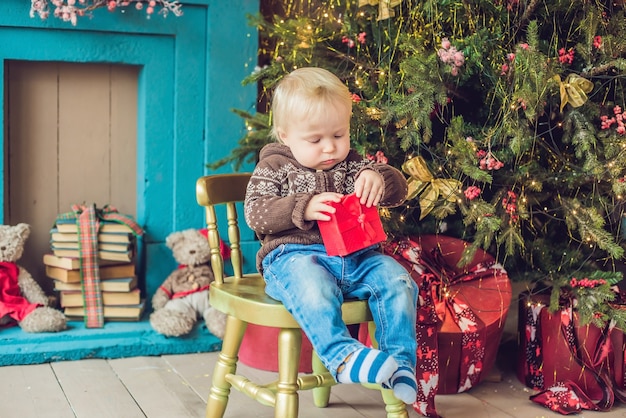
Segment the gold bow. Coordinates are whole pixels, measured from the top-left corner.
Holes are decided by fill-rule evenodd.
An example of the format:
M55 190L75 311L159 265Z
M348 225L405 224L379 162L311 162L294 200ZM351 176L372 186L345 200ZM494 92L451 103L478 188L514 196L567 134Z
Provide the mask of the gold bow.
M429 214L434 208L436 202L440 196L450 202L455 202L461 190L462 184L460 181L453 179L436 179L429 170L424 160L420 155L405 162L402 166L402 170L411 176L408 181L408 192L407 201L420 196L419 202L420 206L420 220Z
M377 19L378 21L387 19L391 17L396 16L392 8L400 4L402 0L359 0L358 7L362 7L368 5L374 6L374 5L378 4L379 8L378 18Z
M588 99L587 94L591 92L594 86L592 82L584 78L572 73L570 73L563 83L559 75L556 75L552 78L559 84L561 100L560 111L562 112L566 104L569 103L574 107L582 106Z

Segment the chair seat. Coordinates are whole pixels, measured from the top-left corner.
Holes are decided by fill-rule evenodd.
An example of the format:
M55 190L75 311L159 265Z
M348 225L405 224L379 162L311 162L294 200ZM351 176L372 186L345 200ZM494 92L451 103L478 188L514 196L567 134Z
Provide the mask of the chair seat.
M212 283L210 290L211 305L218 310L232 316L235 316L248 323L265 326L283 328L301 328L293 317L280 302L268 296L265 292L265 283L259 274L248 274L239 279L227 278L223 284ZM357 324L373 320L366 300L350 300L344 302L342 306L342 316L346 324Z

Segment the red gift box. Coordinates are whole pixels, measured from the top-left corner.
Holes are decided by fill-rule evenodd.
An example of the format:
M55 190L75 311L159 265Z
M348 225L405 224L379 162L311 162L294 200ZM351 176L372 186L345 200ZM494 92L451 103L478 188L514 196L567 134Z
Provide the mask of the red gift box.
M242 363L248 366L267 371L278 372L278 339L279 329L274 327L270 327L253 324L248 324L242 342L239 352L239 358ZM306 336L302 331L302 344L300 356L299 371L306 373L312 373L312 345Z
M368 207L359 203L359 199L353 194L344 196L340 203L330 202L328 203L337 209L329 221L318 221L320 232L328 255L346 255L375 244L382 242L387 239L376 206Z
M626 401L625 380L625 358L626 340L622 331L608 326L601 329L592 324L581 324L575 309L567 307L553 313L549 309L550 295L546 292L533 294L527 291L520 294L519 303L518 334L519 346L517 368L517 376L520 381L532 389L550 392L551 388L556 388L553 393L569 395L572 388L576 394L575 398L587 400L581 409L608 410L612 405L615 397ZM543 396L539 394L532 397L535 401L556 410L558 406L567 405L568 399L563 402L554 395ZM546 404L553 401L553 405ZM577 405L578 411L582 407Z
M479 249L470 263L462 268L457 266L464 248L469 244L463 240L437 235L425 235L385 244L385 250L407 268L419 288L419 302L416 327L418 343L417 361L418 398L413 407L419 414L430 417L437 417L434 401L435 394L449 394L463 392L478 384L486 376L494 365L512 295L511 284L507 272L487 253Z

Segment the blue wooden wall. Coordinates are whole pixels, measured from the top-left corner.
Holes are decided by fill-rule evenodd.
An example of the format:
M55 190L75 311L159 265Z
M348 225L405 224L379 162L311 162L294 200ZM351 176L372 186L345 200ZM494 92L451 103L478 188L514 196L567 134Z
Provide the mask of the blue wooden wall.
M170 251L164 244L165 237L172 231L203 226L205 214L195 201L195 180L206 172L205 162L215 160L229 153L243 134L244 126L240 118L231 112L232 108L253 110L256 100L255 86L242 87L241 80L253 70L256 64L257 42L256 29L248 26L246 15L257 13L259 8L258 0L183 0L183 16L154 16L147 20L145 12L129 9L124 12L109 13L105 8L94 11L93 19L79 18L77 27L55 18L44 20L29 17L30 0L1 0L0 6L0 75L3 80L5 60L51 61L130 64L140 66L137 139L137 221L146 229L139 269L144 272L148 299L175 266ZM244 231L247 265L252 268L257 246L250 231ZM3 157L0 161L1 188L0 203L4 208L5 166ZM8 330L0 330L0 338L15 339L14 344L22 345L19 335L7 335ZM41 361L24 361L16 357L0 364ZM101 354L116 358L114 352ZM3 102L2 123L5 127ZM4 83L0 87L4 97Z

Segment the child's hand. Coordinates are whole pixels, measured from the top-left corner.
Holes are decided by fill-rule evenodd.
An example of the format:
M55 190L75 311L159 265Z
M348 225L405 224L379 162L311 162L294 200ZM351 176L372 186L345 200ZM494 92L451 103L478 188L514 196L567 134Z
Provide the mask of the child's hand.
M360 199L360 203L366 206L366 207L377 206L382 198L384 193L383 186L383 180L382 176L372 170L367 169L361 172L355 183L355 195Z
M323 221L327 221L331 219L328 213L335 213L336 209L327 202L332 202L339 203L344 195L337 193L329 192L325 192L313 196L309 202L304 213L304 220L309 221L315 221L319 220Z

